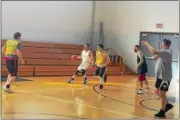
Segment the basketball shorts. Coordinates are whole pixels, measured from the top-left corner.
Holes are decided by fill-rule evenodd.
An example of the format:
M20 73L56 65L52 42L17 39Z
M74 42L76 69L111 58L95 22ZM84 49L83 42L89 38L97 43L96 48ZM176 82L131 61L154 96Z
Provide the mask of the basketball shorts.
M90 63L82 62L77 69L77 70L81 71L82 70L86 70L90 67Z
M146 79L146 74L145 73L142 73L138 74L138 80L141 81L145 81Z
M11 59L5 58L6 67L9 73L10 74L12 75L10 76L17 76L18 68L18 59L17 58Z
M155 86L156 88L162 91L168 91L170 85L170 81L165 81L161 79L156 79Z
M95 76L98 76L103 77L105 73L106 69L106 67L100 67L98 66L96 67Z

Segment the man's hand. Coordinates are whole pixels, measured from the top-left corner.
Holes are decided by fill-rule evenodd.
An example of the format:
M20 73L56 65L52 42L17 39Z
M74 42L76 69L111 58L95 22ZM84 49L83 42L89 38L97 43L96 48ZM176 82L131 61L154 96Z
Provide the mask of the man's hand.
M141 41L142 44L148 46L149 43L146 41Z
M157 50L150 45L147 41L141 41L142 44L148 47L148 48L152 54L157 54Z
M138 73L138 67L136 67L135 70L136 73Z

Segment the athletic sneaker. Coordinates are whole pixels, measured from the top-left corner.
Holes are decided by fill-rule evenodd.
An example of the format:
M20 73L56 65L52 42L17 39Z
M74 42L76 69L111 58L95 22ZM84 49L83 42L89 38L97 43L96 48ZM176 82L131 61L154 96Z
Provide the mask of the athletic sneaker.
M14 93L13 92L10 88L3 87L3 91L10 93Z
M137 93L138 94L143 94L143 90L141 89L139 89Z
M67 82L70 84L72 84L74 80L71 79Z
M87 84L87 79L84 79L84 80L83 84Z
M167 112L174 107L172 106L174 105L167 103L169 104L166 104L165 112Z
M107 79L107 75L104 75L104 83L106 83Z
M160 118L165 118L166 117L165 112L165 111L161 109L158 113L153 116Z
M99 86L99 89L103 89L103 85L101 83Z

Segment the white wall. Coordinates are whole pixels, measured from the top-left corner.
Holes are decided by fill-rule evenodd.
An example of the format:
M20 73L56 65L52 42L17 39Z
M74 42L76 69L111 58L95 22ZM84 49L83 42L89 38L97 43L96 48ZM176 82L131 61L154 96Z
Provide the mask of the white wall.
M2 4L2 38L12 38L13 34L18 31L22 33L24 40L39 41L50 42L61 43L80 44L84 44L86 41L88 34L89 27L91 24L92 5L92 1L3 1Z
M100 21L104 21L105 42L106 47L112 47L117 49L126 59L127 64L132 68L134 69L136 65L136 55L134 54L133 47L135 44L139 44L139 39L140 31L169 32L179 32L179 2L177 1L97 1L96 4L96 24ZM156 27L156 23L160 23L161 21L164 25L164 29L157 29Z

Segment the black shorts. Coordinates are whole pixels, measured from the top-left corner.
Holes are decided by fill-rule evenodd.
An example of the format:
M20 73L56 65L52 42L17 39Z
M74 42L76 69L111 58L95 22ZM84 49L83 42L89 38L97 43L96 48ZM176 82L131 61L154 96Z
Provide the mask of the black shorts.
M95 76L98 76L103 77L105 73L106 69L106 67L97 67L99 66L96 67Z
M162 91L168 91L170 85L170 81L165 81L161 79L157 79L155 85L156 88Z
M17 76L18 68L18 59L12 59L8 60L10 59L6 60L8 59L4 60L6 61L6 67L9 73L10 74L12 75L10 76Z
M86 70L83 69L79 70L78 70L73 74L78 75L78 73L82 73L80 74L85 75L86 74Z

